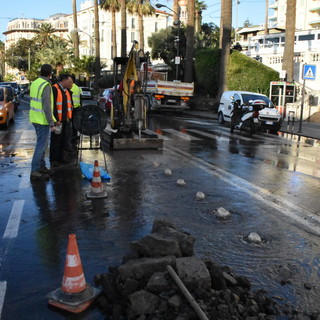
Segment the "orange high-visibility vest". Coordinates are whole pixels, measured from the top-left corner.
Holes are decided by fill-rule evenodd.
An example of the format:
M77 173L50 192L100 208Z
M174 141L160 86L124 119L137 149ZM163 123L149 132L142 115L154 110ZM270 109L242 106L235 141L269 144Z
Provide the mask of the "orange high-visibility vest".
M57 83L52 86L56 87L57 91L56 108L57 108L58 120L61 121L62 121L62 112L63 98L61 90L62 90L60 86ZM70 120L72 117L72 99L70 94L68 90L65 91L65 92L67 99L67 116Z

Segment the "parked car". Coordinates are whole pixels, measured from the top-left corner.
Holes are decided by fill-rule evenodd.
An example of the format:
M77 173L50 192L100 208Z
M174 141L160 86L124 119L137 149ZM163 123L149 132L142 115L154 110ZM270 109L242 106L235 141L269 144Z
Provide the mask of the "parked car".
M0 87L4 87L7 88L8 92L9 95L13 97L14 109L15 113L18 110L19 100L18 96L15 93L15 91L13 87L9 85L4 85L0 84Z
M107 88L109 89L105 89L100 96L97 102L98 106L99 106L109 114L110 113L112 101L114 93L114 88Z
M14 90L14 94L17 95L20 93L20 88L17 82L0 82L0 85L10 85Z
M81 94L81 98L84 99L91 99L92 97L91 89L88 87L80 87L81 91L82 90Z
M222 95L220 101L218 112L218 120L221 125L225 122L231 122L232 101L231 97L242 105L245 105L249 103L249 101L260 99L266 102L266 107L259 111L259 121L261 129L268 129L271 131L277 131L280 129L282 122L282 118L279 112L274 106L270 99L266 96L262 94L250 92L242 91L225 91Z
M13 91L8 89L6 86L0 86L0 125L4 127L4 128L8 128L10 123L14 121L14 104L13 100L14 98Z

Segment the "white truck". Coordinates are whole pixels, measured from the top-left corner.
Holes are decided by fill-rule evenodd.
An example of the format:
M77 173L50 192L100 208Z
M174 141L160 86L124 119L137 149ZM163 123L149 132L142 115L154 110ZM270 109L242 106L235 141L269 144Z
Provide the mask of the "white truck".
M152 111L155 110L185 110L190 109L190 99L193 95L194 91L194 83L187 83L179 81L167 81L167 74L164 72L158 72L153 70L152 68L148 67L148 71L140 71L139 76L143 83L142 87L146 96L148 100L148 110ZM148 79L145 81L146 77Z

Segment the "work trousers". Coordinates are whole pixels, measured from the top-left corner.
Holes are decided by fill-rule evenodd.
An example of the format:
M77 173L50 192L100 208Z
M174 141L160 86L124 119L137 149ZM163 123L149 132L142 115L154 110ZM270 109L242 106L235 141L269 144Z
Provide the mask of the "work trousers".
M45 166L45 155L48 144L50 132L50 126L48 125L43 125L35 123L33 123L34 128L35 128L37 140L31 165L31 171L39 171L39 170L44 168Z

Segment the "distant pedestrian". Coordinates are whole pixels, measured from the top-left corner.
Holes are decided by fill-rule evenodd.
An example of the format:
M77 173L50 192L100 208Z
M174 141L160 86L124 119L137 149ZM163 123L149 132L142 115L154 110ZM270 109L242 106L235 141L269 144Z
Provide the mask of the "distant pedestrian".
M73 106L74 106L72 122L72 134L70 147L70 151L75 151L77 150L77 146L79 139L78 133L76 128L75 127L74 123L74 119L76 116L77 111L78 113L78 108L82 106L82 100L81 96L82 90L75 82L76 82L75 76L71 75L73 82L71 89L72 94Z
M69 161L65 157L65 149L67 149L70 144L71 134L72 136L71 125L73 108L72 95L70 89L72 86L73 81L71 75L63 73L65 74L59 74L58 83L54 84L52 88L53 92L54 100L54 116L58 121L61 126L61 133L57 134L52 134L50 144L50 160L52 167L57 167Z
M50 131L53 132L56 130L55 123L55 119L53 115L53 95L50 80L52 72L52 66L48 64L44 64L41 68L39 78L32 82L30 89L30 106L29 119L35 128L37 139L31 166L31 171L30 180L40 180L47 179L52 171L46 167L45 158L45 153L48 146Z

